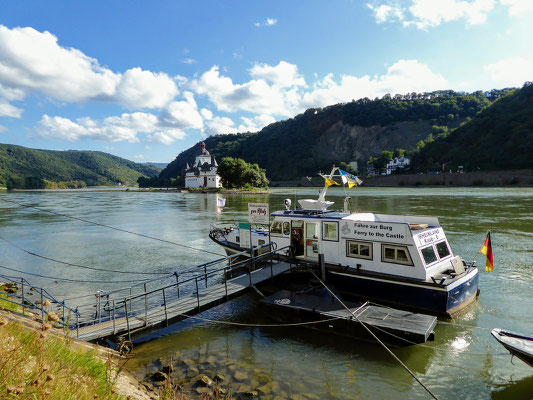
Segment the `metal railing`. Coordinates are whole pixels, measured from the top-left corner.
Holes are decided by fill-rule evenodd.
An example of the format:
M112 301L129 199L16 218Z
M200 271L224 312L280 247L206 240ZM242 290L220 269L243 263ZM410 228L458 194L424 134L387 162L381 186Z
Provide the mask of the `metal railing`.
M288 258L290 251L289 246L260 254L259 250L265 247L274 248L271 242L234 255L201 264L191 269L161 278L157 278L128 287L107 292L96 293L95 302L80 305L77 308L84 317L79 319L71 329L78 331L79 327L111 322L113 335L117 332L117 319L125 318L128 337L133 318L137 324L140 320L143 326L148 325L148 313L157 312L158 321L168 323L168 309L169 303L175 304L181 299L195 299L197 311L201 310L201 296L208 292L210 287L216 284L224 283L224 298L228 300L228 278L235 273L248 274L250 287L252 282L253 267L258 264L268 267L267 261L270 266L271 277L274 276L273 267L273 259ZM247 259L236 261L246 255Z
M0 274L0 278L5 286L9 286L16 289L14 293L3 291L1 300L15 305L20 308L22 316L28 313L39 316L39 313L41 318L44 322L51 312L48 308L55 306L57 312L54 312L59 318L56 323L64 327L69 325L69 318L74 317L78 322L80 315L78 310L67 306L64 301L60 301L50 294L46 289L32 285L24 278ZM33 300L35 294L40 300ZM45 305L47 301L50 305Z

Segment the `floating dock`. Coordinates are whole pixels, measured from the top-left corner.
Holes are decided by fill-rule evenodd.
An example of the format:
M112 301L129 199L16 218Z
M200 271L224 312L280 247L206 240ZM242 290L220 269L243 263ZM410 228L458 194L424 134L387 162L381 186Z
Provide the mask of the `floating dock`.
M423 343L434 338L434 329L438 320L434 316L363 303L344 302L354 314L354 316L334 298L323 290L315 290L311 292L303 293L283 290L260 301L275 309L275 318L283 321L300 322L326 321L308 325L309 327L342 335L361 339L374 341L359 321L365 324L382 340L390 344L401 346Z

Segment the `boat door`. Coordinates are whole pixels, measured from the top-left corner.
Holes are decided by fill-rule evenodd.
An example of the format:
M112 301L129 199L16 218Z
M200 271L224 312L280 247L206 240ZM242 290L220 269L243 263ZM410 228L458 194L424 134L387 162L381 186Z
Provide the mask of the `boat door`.
M304 220L293 220L291 225L291 248L294 256L304 256Z
M319 240L318 242L319 234L319 222L305 222L305 256L307 259L316 260L318 259L319 249Z

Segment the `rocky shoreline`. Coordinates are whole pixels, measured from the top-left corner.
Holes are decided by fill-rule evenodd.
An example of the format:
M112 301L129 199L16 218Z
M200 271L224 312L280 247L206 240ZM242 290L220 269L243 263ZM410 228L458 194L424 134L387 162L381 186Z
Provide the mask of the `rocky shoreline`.
M174 353L175 358L165 361L161 359L155 360L145 367L144 378L141 383L150 392L159 395L164 392L178 393L188 398L209 398L242 400L246 399L277 400L319 400L320 397L312 393L306 393L306 386L304 382L282 382L274 380L268 373L241 361L229 360L221 361L214 356L197 354L195 358L184 358L182 353ZM294 394L295 388L300 393Z

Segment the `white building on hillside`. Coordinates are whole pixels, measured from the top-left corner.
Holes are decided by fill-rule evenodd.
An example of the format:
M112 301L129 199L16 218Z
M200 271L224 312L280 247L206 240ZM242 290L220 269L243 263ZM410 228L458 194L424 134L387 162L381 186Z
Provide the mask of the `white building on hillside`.
M410 165L410 159L406 157L397 157L390 161L389 162L386 166L386 174L388 175L390 174L397 169L403 169Z
M194 164L190 168L187 163L185 171L185 186L188 188L217 188L222 187L221 179L217 172L218 165L214 157L206 150L204 141L200 144L201 152L196 157Z

